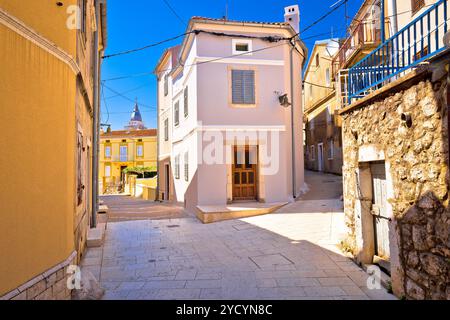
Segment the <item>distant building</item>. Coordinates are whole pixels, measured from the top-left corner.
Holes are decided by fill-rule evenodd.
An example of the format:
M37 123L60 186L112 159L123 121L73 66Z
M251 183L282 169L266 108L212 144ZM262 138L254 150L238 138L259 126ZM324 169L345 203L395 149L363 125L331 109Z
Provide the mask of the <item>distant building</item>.
M310 170L338 174L342 174L342 145L341 120L337 112L340 107L336 93L335 82L332 77L332 60L339 49L339 39L330 39L316 42L304 75L304 108L305 130L306 141L305 144L305 167Z
M142 119L142 118L138 105L137 101L136 101L134 109L129 122L128 126L125 127L126 130L141 130L146 129L146 128Z
M123 189L125 176L123 170L127 168L133 168L140 167L153 170L143 175L142 177L152 177L156 175L157 169L157 129L146 129L137 103L136 103L129 122L124 130L119 130L102 132L100 136L99 173L100 187L100 193L111 192L116 192Z
M0 163L3 168L0 172L0 299L70 299L71 291L67 286L69 274L68 265L78 265L86 246L87 232L91 225L93 198L94 111L98 106L100 63L106 43L106 0L79 0L81 21L69 18L70 6L78 1L0 0L0 67L2 76L0 80L0 126L3 131L0 145L4 151L0 157ZM73 28L67 27L71 19L74 23Z
M189 212L198 212L200 206L216 205L225 207L229 203L240 201L255 201L271 203L291 201L300 194L304 184L302 117L301 71L307 51L303 43L298 39L299 19L299 6L285 7L285 22L277 23L250 22L194 17L189 22L188 31L197 31L186 36L181 47L169 48L163 55L155 70L158 77L159 159L159 199L184 203ZM204 155L210 153L207 140L212 135L219 138L215 140L215 160L205 159ZM272 162L266 162L264 158L273 145ZM271 164L276 167L273 173L267 169Z

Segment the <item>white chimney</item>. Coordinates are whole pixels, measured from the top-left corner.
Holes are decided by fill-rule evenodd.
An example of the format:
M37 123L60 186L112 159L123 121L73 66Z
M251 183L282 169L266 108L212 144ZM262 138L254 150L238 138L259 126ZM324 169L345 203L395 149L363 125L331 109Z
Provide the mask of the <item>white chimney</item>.
M297 5L293 5L291 6L285 7L285 12L284 16L285 18L285 22L289 23L298 34L300 29L299 27L300 23L300 19L299 6Z

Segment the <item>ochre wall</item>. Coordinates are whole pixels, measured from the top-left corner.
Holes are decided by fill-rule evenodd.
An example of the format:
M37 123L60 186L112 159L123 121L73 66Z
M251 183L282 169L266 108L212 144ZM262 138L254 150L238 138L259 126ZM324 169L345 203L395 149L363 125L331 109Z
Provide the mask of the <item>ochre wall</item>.
M75 199L75 117L75 107L76 78L69 66L4 26L0 24L0 125L3 132L0 138L1 153L0 188L0 250L2 258L0 262L0 295L4 294L66 259L74 249L73 226ZM58 15L50 8L54 1L26 1L27 5L22 1L0 1L0 7L6 6L14 13L18 13L19 8L23 8L25 20L32 24L37 24L49 36L61 40L61 46L73 49L68 45L69 39L62 39L50 31L60 27L47 17ZM36 7L49 5L46 17L42 17Z
M75 29L68 32L66 25L69 16L67 9L69 6L77 4L77 0L68 0L64 1L64 6L60 7L56 5L57 1L49 0L0 0L0 8L4 10L24 23L47 39L56 44L70 55L75 56L76 50L76 40L75 42L76 33Z

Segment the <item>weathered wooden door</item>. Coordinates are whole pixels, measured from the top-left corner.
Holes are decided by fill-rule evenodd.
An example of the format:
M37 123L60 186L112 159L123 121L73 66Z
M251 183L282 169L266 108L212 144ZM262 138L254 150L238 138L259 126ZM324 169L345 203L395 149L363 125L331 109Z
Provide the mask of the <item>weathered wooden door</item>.
M379 264L386 269L389 270L390 253L389 246L389 223L390 219L387 215L387 204L386 181L385 162L375 162L371 164L372 186L373 193L372 210L372 214L374 219L375 253L374 262Z
M233 200L257 200L257 187L256 178L257 166L256 147L252 148L248 146L244 147L240 147L234 146L234 158L232 170L233 174Z

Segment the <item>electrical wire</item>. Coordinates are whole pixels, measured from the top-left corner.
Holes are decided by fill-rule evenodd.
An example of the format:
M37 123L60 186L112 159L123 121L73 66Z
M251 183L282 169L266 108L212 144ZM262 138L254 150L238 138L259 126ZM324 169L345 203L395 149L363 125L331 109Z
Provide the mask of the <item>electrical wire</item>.
M240 56L246 55L250 53L260 52L261 51L270 49L283 45L287 44L287 42L286 42L279 44L249 51L243 53L227 56L222 57L194 63L183 66L192 66L199 65L207 63L214 62L226 59L228 59ZM146 73L131 74L103 80L103 82L106 82L119 80L137 77L153 75L155 74L152 72L144 72ZM165 72L170 70L173 68L167 68L169 69L160 70L160 72Z
M344 0L343 2L336 6L318 19L306 27L297 34L297 35L302 34L312 28L320 22L325 19L330 15L336 11L348 2L348 0Z
M125 51L107 55L102 56L102 59L107 59L113 57L130 54L133 53L140 51L166 43L172 41L190 34L196 32L194 31L189 31L191 32L186 32L182 34L174 36L170 38L154 43L153 43L139 48L127 50Z
M107 112L107 120L103 123L106 123L106 125L109 121L110 115L108 105L105 98L104 91L104 84L102 84L101 93L103 101L104 104ZM101 122L103 122L102 120Z
M103 83L102 84L103 86L112 92L116 94L124 99L133 103L137 102L136 101L123 94L112 88L108 86ZM150 106L140 103L139 102L139 106L152 109L157 109L156 107Z
M121 93L121 94L125 94L139 90L147 86L148 86L147 82L146 84L139 86L133 89L128 90ZM120 95L116 94L115 95L107 97L104 99L108 100L118 97L120 97Z
M182 18L181 17L176 11L170 4L167 0L163 0L163 1L166 5L179 20L185 25L187 24L185 20Z

